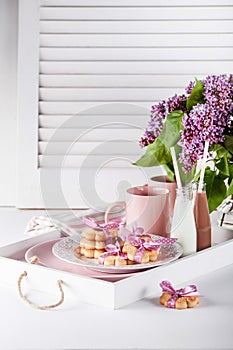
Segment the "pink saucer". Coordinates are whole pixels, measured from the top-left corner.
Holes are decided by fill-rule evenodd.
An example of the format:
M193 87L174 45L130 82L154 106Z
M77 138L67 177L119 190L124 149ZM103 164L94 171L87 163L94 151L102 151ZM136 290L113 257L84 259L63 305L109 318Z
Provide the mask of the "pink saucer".
M63 238L59 238L61 239L50 240L36 245L27 250L25 254L25 259L29 264L31 257L36 256L39 258L40 262L46 265L46 267L64 271L76 274L95 278L100 279L107 281L115 282L129 277L136 274L135 273L121 274L114 274L92 270L86 267L81 266L77 265L61 260L53 255L52 250L53 245L57 242Z

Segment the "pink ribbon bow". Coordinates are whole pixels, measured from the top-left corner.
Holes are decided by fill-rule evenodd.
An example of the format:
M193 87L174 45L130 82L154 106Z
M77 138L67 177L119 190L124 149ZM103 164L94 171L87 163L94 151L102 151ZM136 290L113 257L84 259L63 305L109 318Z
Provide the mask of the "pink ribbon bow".
M118 228L122 225L124 224L124 223L121 218L117 218L107 223L99 224L92 218L90 217L84 217L83 220L84 224L93 229L97 231L103 231L106 235L106 239L108 243L110 243L112 239L112 236L110 232L108 231L111 229Z
M99 224L92 218L90 217L84 217L83 220L84 224L98 231L101 231L115 228L119 228L122 223L123 225L123 222L121 218L117 218L107 223Z
M150 241L147 242L145 239L139 238L141 237L131 235L131 236L128 237L128 241L129 243L137 248L139 248L138 249L134 256L134 261L138 263L140 263L142 262L142 258L145 250L158 250L160 249L160 245L154 240Z
M126 227L121 227L123 228L120 228L120 234L121 238L125 241L128 241L131 237L135 237L135 236L140 238L144 237L153 238L152 234L144 233L144 229L141 227L134 228L132 232L125 228ZM158 244L156 245L167 244L174 244L177 240L177 238L160 238L162 239L152 240Z
M194 285L189 285L184 288L178 289L180 290L175 290L171 283L168 281L163 281L160 283L161 289L162 287L162 292L166 292L172 295L170 299L168 300L167 307L170 308L175 308L176 301L179 297L188 296L201 296L198 291L196 286Z
M134 228L133 231L130 231L124 227L121 227L120 230L120 236L123 240L124 241L128 241L130 237L143 237L141 236L151 237L151 235L146 233L144 233L144 229L141 227Z
M104 262L105 258L109 256L116 255L120 257L121 259L125 260L127 259L127 255L126 253L122 253L121 250L119 242L115 242L117 243L115 245L111 244L109 244L105 247L106 253L101 254L101 255L98 259L98 263L100 264L104 264Z

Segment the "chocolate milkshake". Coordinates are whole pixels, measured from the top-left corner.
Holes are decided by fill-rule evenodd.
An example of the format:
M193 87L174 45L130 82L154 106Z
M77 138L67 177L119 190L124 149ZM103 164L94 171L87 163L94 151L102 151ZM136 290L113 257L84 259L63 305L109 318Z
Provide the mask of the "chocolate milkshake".
M194 208L194 214L196 226L197 236L197 251L198 251L202 250L211 246L211 226L207 199L205 189L200 192L196 191L195 197Z

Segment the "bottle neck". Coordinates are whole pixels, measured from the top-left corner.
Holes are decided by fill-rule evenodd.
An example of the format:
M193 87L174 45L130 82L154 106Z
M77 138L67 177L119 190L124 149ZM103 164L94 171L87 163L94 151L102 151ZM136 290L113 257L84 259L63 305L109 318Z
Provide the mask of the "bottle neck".
M197 192L199 189L199 183L198 182L194 182L192 188L193 186L193 191ZM201 192L206 192L206 183L202 183L202 186L200 188Z
M193 196L192 193L193 195L193 190L192 185L186 185L188 186L184 186L181 188L177 188L176 191L177 197L183 198L185 200L192 200Z

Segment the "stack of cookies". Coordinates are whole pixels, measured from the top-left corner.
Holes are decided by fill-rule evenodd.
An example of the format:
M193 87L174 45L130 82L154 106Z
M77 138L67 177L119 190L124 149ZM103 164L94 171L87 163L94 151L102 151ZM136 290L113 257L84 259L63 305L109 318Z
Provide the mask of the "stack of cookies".
M103 230L95 230L92 228L87 227L83 231L81 235L80 247L77 248L76 253L83 255L88 258L99 258L100 255L105 252L105 248L107 244L115 244L116 241L118 237L118 230L114 228L113 229Z
M174 308L179 310L189 308L193 308L199 304L199 298L196 296L188 296L184 297L178 297L174 304ZM163 306L168 307L168 303L171 298L172 298L172 294L165 292L161 295L160 300L160 304L165 305Z
M193 308L199 304L199 296L201 296L198 291L196 286L194 285L188 285L187 287L176 290L175 289L172 285L171 282L165 280L160 283L163 292L160 298L160 303L166 307L170 308L179 309L179 310L189 308Z

